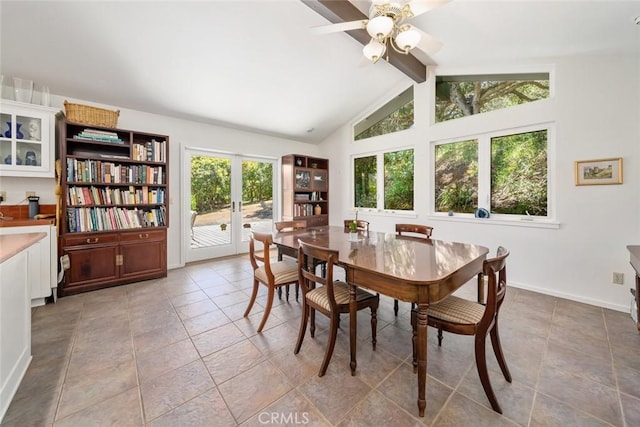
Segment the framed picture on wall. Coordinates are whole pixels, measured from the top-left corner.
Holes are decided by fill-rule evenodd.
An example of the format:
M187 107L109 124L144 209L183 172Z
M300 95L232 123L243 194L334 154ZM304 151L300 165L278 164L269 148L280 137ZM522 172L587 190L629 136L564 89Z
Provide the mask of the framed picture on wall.
M606 159L585 160L575 161L575 184L579 186L582 185L598 185L619 184L623 184L623 169L622 158L608 158Z

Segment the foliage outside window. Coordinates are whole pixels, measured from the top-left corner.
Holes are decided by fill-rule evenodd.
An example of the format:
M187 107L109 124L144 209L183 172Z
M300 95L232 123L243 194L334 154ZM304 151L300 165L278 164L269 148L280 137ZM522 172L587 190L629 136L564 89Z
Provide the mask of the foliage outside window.
M435 101L435 121L440 122L511 107L517 105L549 98L549 73L536 73L534 74L477 75L461 76L438 76L436 80Z
M414 149L384 153L384 209L391 210L414 210Z
M199 212L209 212L229 206L231 202L231 159L208 156L191 156L191 198L190 209ZM242 164L242 202L248 204L273 199L273 164L269 162L249 161L244 160Z
M354 199L355 207L390 210L413 210L414 206L414 149L406 149L358 158L354 158ZM383 189L382 197L378 199L378 187Z
M377 159L375 155L354 159L354 198L356 207L375 208L377 204Z
M491 138L491 211L496 213L524 215L547 216L548 201L547 194L547 130Z
M358 140L386 134L408 129L414 125L414 106L413 85L354 126L354 140Z
M437 212L446 212L450 211L462 213L473 213L478 204L478 140L467 140L458 142L436 145L435 150L435 206Z
M545 129L497 136L486 134L475 139L435 145L434 205L436 212L473 213L477 207L486 207L494 214L527 215L544 217L548 215L548 131Z

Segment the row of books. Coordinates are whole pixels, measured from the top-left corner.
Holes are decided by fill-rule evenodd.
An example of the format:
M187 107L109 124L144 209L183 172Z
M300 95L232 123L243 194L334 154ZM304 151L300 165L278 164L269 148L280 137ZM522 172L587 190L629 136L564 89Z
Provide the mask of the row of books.
M93 160L82 160L74 158L67 158L67 182L121 183L146 184L164 184L165 174L162 166L137 165L123 165L107 161Z
M294 205L294 215L297 216L310 216L314 215L314 205L312 204L298 204Z
M143 161L166 162L166 141L157 141L154 139L150 140L152 141L148 141L144 144L137 144L137 143L133 145L132 156L133 160Z
M144 209L146 210L136 208L130 209L114 207L104 208L100 207L84 208L67 208L67 224L69 232L81 232L104 231L166 226L166 211L163 205L161 208Z
M67 204L70 206L112 205L133 204L161 204L165 203L165 189L161 188L150 188L146 185L139 189L131 186L127 189L104 187L106 188L99 188L94 186L88 187L69 186L67 194Z
M73 136L74 139L93 141L104 142L108 142L120 144L124 144L124 141L120 138L116 132L107 131L87 128Z

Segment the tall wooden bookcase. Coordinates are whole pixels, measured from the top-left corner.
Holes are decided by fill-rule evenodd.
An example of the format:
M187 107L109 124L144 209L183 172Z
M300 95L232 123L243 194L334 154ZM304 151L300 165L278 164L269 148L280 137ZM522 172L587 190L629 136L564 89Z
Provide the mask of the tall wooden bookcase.
M60 161L59 256L68 256L69 265L62 284L58 288L59 297L167 275L167 228L169 223L168 136L120 129L114 129L74 123L61 119L58 123L58 161Z
M318 158L294 154L282 156L282 220L306 220L309 227L328 225L329 221L329 190L328 159Z

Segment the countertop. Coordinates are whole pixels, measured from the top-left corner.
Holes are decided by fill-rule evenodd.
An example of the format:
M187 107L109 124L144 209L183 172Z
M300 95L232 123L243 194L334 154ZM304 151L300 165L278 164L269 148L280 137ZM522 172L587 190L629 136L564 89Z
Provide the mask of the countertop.
M0 228L5 227L16 227L29 226L48 225L55 224L55 205L51 205L41 204L39 210L40 214L48 216L47 218L39 219L29 219L28 214L28 206L24 205L0 205Z
M48 234L40 232L41 233L28 233L9 235L4 235L0 236L0 263L3 262L42 239Z

